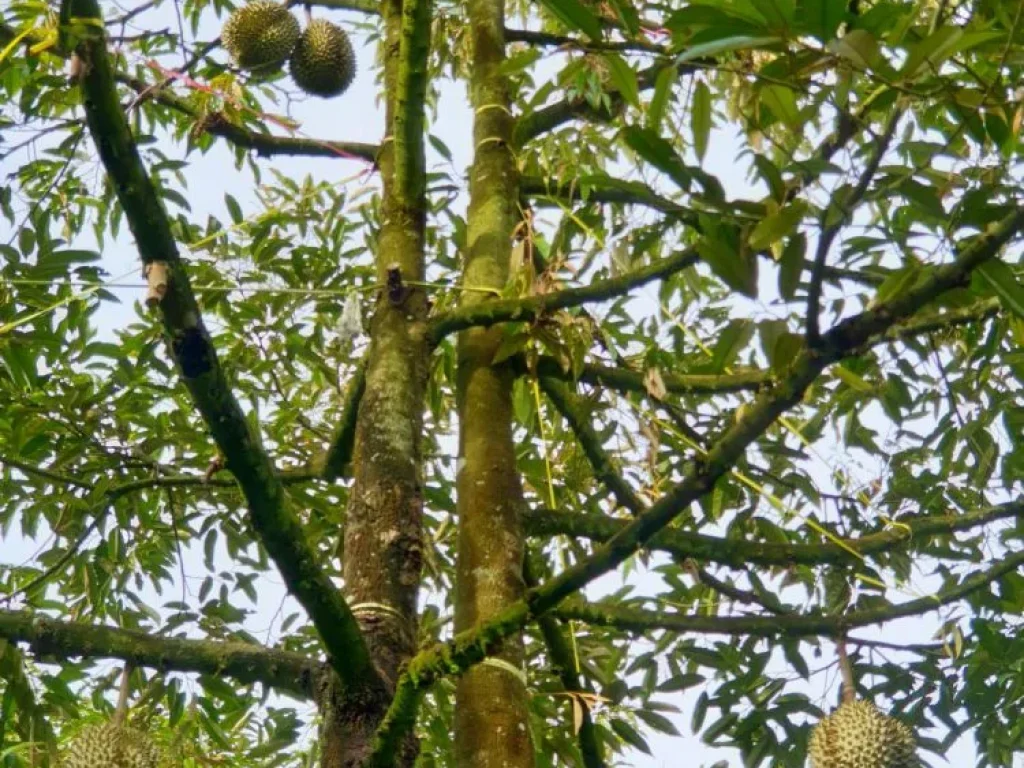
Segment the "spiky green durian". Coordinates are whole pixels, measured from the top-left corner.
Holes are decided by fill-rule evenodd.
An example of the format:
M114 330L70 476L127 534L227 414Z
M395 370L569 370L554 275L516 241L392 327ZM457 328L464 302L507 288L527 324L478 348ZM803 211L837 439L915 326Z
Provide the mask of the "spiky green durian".
M919 768L914 735L911 729L903 723L880 712L871 702L859 700L842 704L836 711L822 720L811 733L808 748L812 768Z
M285 6L271 0L254 0L231 14L222 30L221 41L239 68L256 72L269 72L281 67L291 54L301 35L300 24Z
M355 76L356 66L354 51L348 36L343 29L325 20L315 19L310 22L294 49L290 62L290 72L297 85L305 92L322 97L329 97L341 94L350 86Z
M162 756L160 750L143 732L113 722L84 728L68 747L61 763L61 768L159 768Z

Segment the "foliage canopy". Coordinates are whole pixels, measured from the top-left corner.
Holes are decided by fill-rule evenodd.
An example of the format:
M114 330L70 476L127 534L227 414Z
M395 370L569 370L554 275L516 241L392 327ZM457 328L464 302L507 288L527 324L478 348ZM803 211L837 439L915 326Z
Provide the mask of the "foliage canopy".
M46 765L82 724L108 717L121 662L132 664L133 711L181 765L620 765L678 733L748 765L803 766L810 726L837 701L834 640L847 636L860 693L912 725L933 764L967 733L982 765L1008 766L1024 748L1021 536L1024 466L1024 286L1020 281L1024 4L992 0L650 0L381 0L320 0L309 11L352 32L361 75L338 100L304 98L285 73L251 76L234 68L216 38L234 4L220 0L152 0L127 9L93 0L10 2L0 28L0 384L0 766Z

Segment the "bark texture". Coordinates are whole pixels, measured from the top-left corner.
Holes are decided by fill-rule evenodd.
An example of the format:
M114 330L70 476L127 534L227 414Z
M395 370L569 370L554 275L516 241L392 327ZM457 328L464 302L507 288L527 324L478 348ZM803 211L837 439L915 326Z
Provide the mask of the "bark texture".
M502 334L499 328L466 330L459 335L457 396L460 424L460 458L457 482L459 526L455 615L456 631L466 630L494 617L523 597L522 494L512 436L512 369L491 364ZM471 103L475 114L474 134L475 156L471 171L467 254L464 272L464 285L502 289L509 278L513 231L519 219L517 208L517 175L510 144L513 125L505 83L500 68L504 59L503 0L470 0L467 6L472 37ZM497 657L468 671L458 682L455 721L456 764L468 768L513 768L534 766L534 752L528 724L528 698L522 668L521 635L507 637ZM464 305L483 300L480 292L466 291Z
M425 272L424 235L426 215L423 134L426 59L429 48L429 3L425 0L384 0L381 6L385 29L386 124L389 132L378 160L383 183L381 225L376 256L377 275L382 286L372 322L365 383L356 423L352 464L354 481L345 520L343 567L346 594L361 626L374 663L392 691L401 667L416 651L418 594L423 556L421 457L423 414L430 348L426 342L427 298L421 289L411 288L404 281L422 281ZM363 764L372 752L373 739L389 702L363 700L339 689L336 678L320 695L324 721L322 768L345 768ZM410 735L393 759L396 766L411 765L415 758L416 745Z

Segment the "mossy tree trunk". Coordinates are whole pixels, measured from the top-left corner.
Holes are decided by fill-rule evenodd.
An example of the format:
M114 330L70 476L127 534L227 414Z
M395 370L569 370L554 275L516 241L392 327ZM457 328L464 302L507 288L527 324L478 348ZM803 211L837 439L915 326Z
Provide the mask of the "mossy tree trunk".
M521 515L523 500L512 435L512 369L492 362L502 337L501 328L465 330L458 338L457 392L460 435L457 485L459 528L455 615L456 631L463 631L494 617L523 597L522 561L524 548ZM474 161L471 169L468 241L462 284L469 288L503 289L509 278L513 234L517 221L517 173L510 145L513 122L501 64L504 60L504 3L500 0L471 0L467 7L472 47L470 99L474 112ZM508 637L493 662L475 666L459 679L455 715L456 764L468 768L512 768L533 766L534 756L528 721L527 694L522 668L522 636ZM464 305L484 300L487 294L468 289L463 295Z
M429 1L383 0L381 7L385 27L386 139L378 161L383 182L382 215L376 258L378 281L395 287L380 294L371 325L365 388L359 408L352 462L354 480L345 519L343 570L346 594L360 623L373 660L388 686L393 687L402 664L415 653L417 634L417 598L422 566L423 508L421 452L424 404L430 351L424 328L429 305L422 289L405 286L405 282L425 279L424 237L426 216L423 133L427 53L429 49ZM324 719L322 768L344 768L364 763L388 702L362 702L333 687L320 704ZM412 765L417 750L410 737L400 755L398 765Z

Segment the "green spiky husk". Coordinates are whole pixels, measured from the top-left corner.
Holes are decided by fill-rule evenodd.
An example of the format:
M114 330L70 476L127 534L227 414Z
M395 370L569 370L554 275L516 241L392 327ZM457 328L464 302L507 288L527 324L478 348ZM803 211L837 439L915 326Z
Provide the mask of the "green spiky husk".
M870 701L854 701L845 703L819 723L811 733L808 748L812 768L920 768L913 731L903 723L880 712Z
M68 747L60 764L61 768L159 768L162 761L162 752L143 732L111 722L84 728Z
M341 95L351 84L356 74L356 62L353 48L347 34L339 27L325 20L315 18L306 28L294 49L290 62L290 72L297 85L305 92L316 96L327 97Z
M256 72L273 71L281 67L291 54L301 35L300 24L285 6L271 0L255 0L232 13L222 29L221 40L237 66L243 69Z

